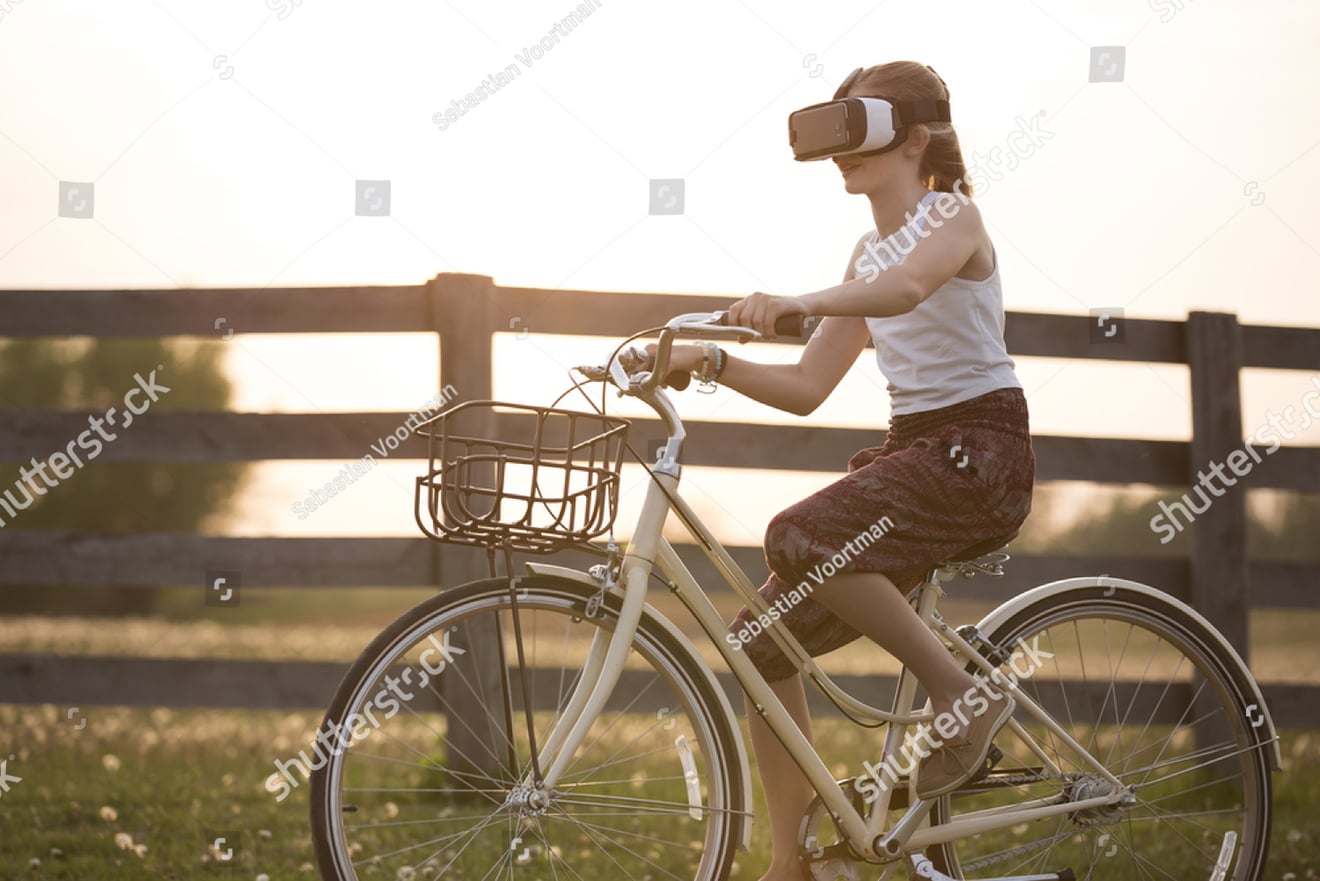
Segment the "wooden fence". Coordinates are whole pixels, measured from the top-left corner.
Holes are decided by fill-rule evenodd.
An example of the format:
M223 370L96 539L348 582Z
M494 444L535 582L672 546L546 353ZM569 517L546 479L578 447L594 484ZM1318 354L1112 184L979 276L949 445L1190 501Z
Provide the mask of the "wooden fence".
M621 338L684 311L725 308L732 299L498 287L486 276L443 274L420 286L323 288L0 292L0 337L218 337L217 322L241 333L437 333L441 344L437 388L452 384L465 400L492 397L492 334L529 327L537 334L588 334ZM1094 338L1089 317L1010 312L1005 335L1011 355L1189 365L1191 376L1193 438L1187 442L1035 435L1039 479L1188 486L1199 471L1244 446L1238 375L1243 367L1320 371L1320 329L1240 325L1232 314L1193 312L1186 321L1125 319L1122 342ZM484 555L416 538L240 538L190 534L106 535L23 530L20 521L0 529L0 589L13 585L199 586L208 570L240 571L243 591L266 586L441 586L461 583L484 573ZM1248 608L1315 607L1318 566L1266 563L1247 559L1246 487L1320 491L1320 449L1284 445L1195 520L1189 559L1015 555L1004 578L976 580L976 595L999 600L1056 578L1105 573L1151 584L1192 603L1249 659ZM337 663L0 654L0 702L277 708L324 707L345 665ZM132 430L105 448L98 461L187 463L295 459L353 460L402 423L405 413L266 414L149 411ZM691 423L686 461L691 465L833 471L857 449L878 443L875 430ZM88 413L0 410L0 461L41 460L86 429ZM1320 727L1320 687L1263 682L1265 696L1281 726ZM734 555L753 577L765 571L760 548L742 548ZM390 458L425 458L424 444L410 438ZM697 576L712 571L695 548L679 549ZM636 436L659 438L658 422L638 421ZM842 683L872 694L878 682L845 677ZM1119 410L1123 391L1095 406Z

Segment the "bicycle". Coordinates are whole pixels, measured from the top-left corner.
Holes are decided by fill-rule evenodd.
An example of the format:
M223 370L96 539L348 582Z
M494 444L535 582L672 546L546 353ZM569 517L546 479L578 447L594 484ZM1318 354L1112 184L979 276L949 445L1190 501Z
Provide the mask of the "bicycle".
M612 538L628 422L605 413L487 402L460 403L417 427L429 442L428 472L416 479L416 522L432 538L486 549L492 577L445 589L400 617L372 642L347 672L324 718L341 745L312 776L312 834L323 878L728 879L736 850L749 848L752 794L748 757L732 705L714 672L680 630L645 600L653 580L678 598L800 767L817 794L801 824L798 845L804 871L812 879L891 877L901 867L921 878L1088 879L1173 878L1249 881L1263 877L1271 819L1271 771L1280 769L1278 737L1259 689L1239 655L1196 610L1150 586L1108 576L1071 578L1030 589L974 624L951 628L937 611L943 585L955 577L1002 575L1010 535L977 544L933 567L908 600L967 669L1015 696L1017 707L980 774L949 795L921 801L897 762L913 731L934 720L910 672L900 671L889 710L845 694L771 614L755 587L678 492L685 429L666 388L670 349L676 338L755 340L755 330L722 325L722 313L688 313L621 343L605 366L575 368L585 379L647 403L666 428L635 527L622 551ZM726 639L726 623L660 530L671 511L806 677L853 725L887 727L878 763L838 781L799 731L746 655ZM530 560L515 575L513 552L543 553L570 547L590 549L604 560L584 571ZM659 332L654 361L626 343ZM503 437L468 436L462 428L473 421ZM1032 649L1030 676L1016 664Z

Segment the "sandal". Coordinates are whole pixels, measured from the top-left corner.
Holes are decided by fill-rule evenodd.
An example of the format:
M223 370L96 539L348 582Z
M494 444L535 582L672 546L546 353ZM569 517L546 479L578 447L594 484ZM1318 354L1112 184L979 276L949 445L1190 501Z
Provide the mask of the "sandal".
M987 757L992 749L994 734L1007 722L1015 708L1015 700L1005 695L997 713L987 711L971 721L963 740L947 742L923 759L917 768L916 796L921 799L931 799L952 791L970 780L983 770Z

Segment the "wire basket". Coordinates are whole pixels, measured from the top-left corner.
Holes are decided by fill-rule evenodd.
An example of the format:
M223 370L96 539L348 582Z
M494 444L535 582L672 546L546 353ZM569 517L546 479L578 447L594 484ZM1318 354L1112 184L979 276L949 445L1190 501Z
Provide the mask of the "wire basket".
M416 480L416 516L419 527L430 537L447 542L544 554L593 539L610 530L617 514L620 479L628 420L592 413L490 401L471 401L453 407L419 425L416 433L428 437L428 470Z

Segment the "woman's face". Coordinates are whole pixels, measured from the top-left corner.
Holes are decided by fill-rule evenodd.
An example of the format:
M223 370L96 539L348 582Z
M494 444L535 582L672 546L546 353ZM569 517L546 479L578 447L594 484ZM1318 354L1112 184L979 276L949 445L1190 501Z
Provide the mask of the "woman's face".
M846 192L853 194L873 194L900 187L905 180L917 178L922 153L928 139L928 133L923 126L917 125L912 128L904 142L898 147L887 152L870 156L844 155L832 159L842 175Z
M895 150L883 154L867 156L844 155L833 159L842 176L846 192L853 194L871 194L882 190L892 185L901 166L899 160L901 151Z

